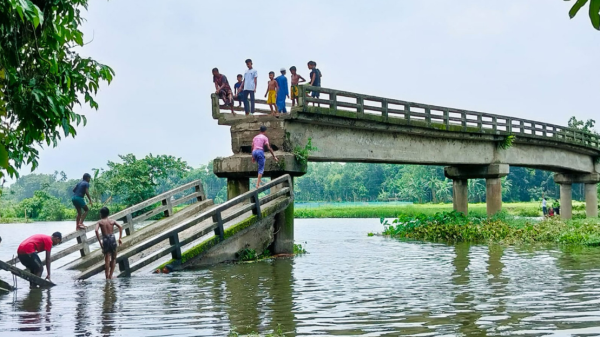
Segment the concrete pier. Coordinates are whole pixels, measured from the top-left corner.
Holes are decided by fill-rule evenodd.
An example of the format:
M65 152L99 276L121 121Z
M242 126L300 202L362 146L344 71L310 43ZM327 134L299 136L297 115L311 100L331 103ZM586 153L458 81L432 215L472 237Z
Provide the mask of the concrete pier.
M501 211L502 207L502 193L501 178L486 178L486 199L487 215L492 216Z
M454 211L460 212L464 214L464 215L468 215L468 179L454 179L453 182L453 207Z
M560 214L561 218L566 219L572 219L572 184L568 183L561 183L560 186Z
M467 214L468 202L468 179L486 179L486 193L487 215L492 216L502 210L502 193L501 178L509 174L509 166L505 164L494 164L485 166L456 166L446 167L444 171L446 177L453 180L453 202L454 210Z
M598 217L598 183L585 183L585 191L586 211L586 215L588 218L593 217Z
M561 218L568 219L572 218L572 183L581 183L585 185L586 217L598 217L598 204L597 185L600 180L600 173L591 173L587 174L577 173L559 173L554 176L554 182L560 185Z
M230 200L250 190L249 185L249 177L239 177L237 178L227 178L227 200Z

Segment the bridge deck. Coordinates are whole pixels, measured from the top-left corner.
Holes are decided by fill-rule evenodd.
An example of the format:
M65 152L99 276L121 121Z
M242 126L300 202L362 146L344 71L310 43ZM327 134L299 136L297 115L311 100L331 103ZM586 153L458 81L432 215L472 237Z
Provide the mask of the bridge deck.
M225 239L225 227L253 216L260 219L263 215L260 207L266 207L282 198L293 198L291 178L288 174L270 182L253 191L248 192L219 205L213 206L199 213L184 219L175 226L134 245L118 253L117 260L119 267L119 277L128 276L155 261L170 254L173 259L182 259L182 248L192 247L203 240L198 240L213 232L221 241ZM104 271L104 262L93 265L83 272L76 278L86 279ZM273 188L269 195L260 196L260 192L264 192Z
M447 132L468 133L495 135L516 135L517 137L532 138L570 144L600 153L600 136L582 130L520 118L454 108L419 103L362 94L320 87L313 87L305 85L299 85L299 105L292 109L292 114L287 118L294 118L294 114L307 114L328 116L396 125L405 125ZM220 106L218 97L212 94L213 117L223 124L230 124L244 115L234 119L221 117L227 116L228 109ZM257 112L268 112L262 100L256 100ZM319 98L307 97L308 92L317 92L321 94Z
M123 236L122 245L117 249L120 251L124 250L163 231L170 229L186 219L212 206L214 202L210 199L208 199L185 208L170 217L164 218L156 222L142 228L127 236ZM60 267L72 270L82 270L104 261L102 250L98 249L89 254ZM93 239L97 241L94 235Z

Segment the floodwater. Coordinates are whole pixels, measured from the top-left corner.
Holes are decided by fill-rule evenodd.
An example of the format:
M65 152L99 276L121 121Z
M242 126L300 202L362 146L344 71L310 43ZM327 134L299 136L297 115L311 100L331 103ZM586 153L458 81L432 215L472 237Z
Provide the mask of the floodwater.
M29 290L23 280L17 284L22 288L12 294L0 295L0 336L227 336L233 328L240 336L255 331L266 335L279 327L290 336L600 336L600 248L568 249L555 247L519 248L481 245L449 245L406 242L380 237L368 237L367 232L381 230L377 219L304 219L296 221L296 242L307 242L308 255L249 264L221 265L201 270L162 275L144 273L107 282L100 277L84 282L72 281L74 273L54 267L52 280L59 285L49 290ZM22 238L34 232L70 231L72 223L0 224L0 259L10 258ZM10 279L6 273L0 273L5 281Z

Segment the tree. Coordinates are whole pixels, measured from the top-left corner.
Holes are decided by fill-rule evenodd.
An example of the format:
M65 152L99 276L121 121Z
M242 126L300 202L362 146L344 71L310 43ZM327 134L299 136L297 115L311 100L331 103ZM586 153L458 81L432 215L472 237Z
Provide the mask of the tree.
M600 30L600 0L589 0L589 16L592 24L595 29ZM574 0L576 1L569 12L569 15L571 19L576 16L580 9L585 6L588 2L588 0ZM568 1L570 0L565 0Z
M162 155L154 156L151 154L142 159L138 159L132 154L126 155L118 155L124 163L108 162L108 169L101 177L106 180L108 188L113 196L118 196L120 201L129 206L139 203L154 196L160 179L164 179L170 176L177 176L182 177L190 168L184 160L167 155Z
M76 103L81 105L80 97L92 108L98 109L98 104L93 97L97 92L101 81L111 82L114 74L112 69L89 58L82 57L73 49L84 45L83 34L80 29L82 22L81 9L87 9L88 0L2 0L0 4L0 178L6 175L18 177L17 170L24 164L30 164L33 170L38 166L38 146L47 145L56 146L61 137L76 136L75 126L86 123L85 116L74 111Z
M568 127L573 128L587 132L592 133L597 133L594 129L595 123L596 121L592 119L588 119L587 121L579 120L574 116L573 116L569 119L568 123Z

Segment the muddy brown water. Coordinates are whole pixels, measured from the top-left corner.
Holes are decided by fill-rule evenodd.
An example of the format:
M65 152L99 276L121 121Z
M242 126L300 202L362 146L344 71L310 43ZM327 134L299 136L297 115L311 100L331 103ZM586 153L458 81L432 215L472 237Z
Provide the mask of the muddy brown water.
M298 219L296 223L296 241L304 243L310 254L249 264L220 265L205 269L164 275L139 273L130 278L106 281L98 276L82 283L73 281L74 272L57 268L66 261L53 265L53 281L59 285L49 290L29 290L23 281L18 282L19 289L13 293L0 295L0 336L227 336L233 328L240 335L256 332L266 335L279 327L290 336L600 336L600 248L510 247L479 245L452 245L406 242L380 237L368 237L367 232L382 230L377 219ZM71 222L0 225L0 260L10 258L21 240L34 233L70 232ZM7 273L0 271L0 279L11 280Z

